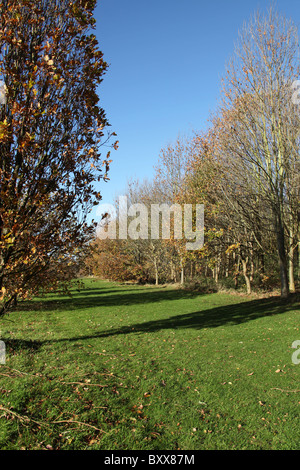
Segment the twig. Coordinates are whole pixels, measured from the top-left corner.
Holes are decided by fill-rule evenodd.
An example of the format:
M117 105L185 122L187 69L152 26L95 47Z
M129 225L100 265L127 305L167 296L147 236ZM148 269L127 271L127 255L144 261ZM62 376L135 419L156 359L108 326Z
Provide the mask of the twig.
M22 422L26 421L27 422L33 422L36 424L48 427L50 427L48 423L36 421L26 416L23 416L8 409L4 407L0 406L0 410L1 410L14 416L20 420ZM50 424L57 424L68 423L72 424L73 423L89 427L101 432L106 433L105 431L87 423L82 422L75 420L69 419L71 420L58 420L50 422ZM4 416L6 415L2 415L0 418Z
M35 375L33 374L29 374L26 372L20 371L16 369L10 368L10 370L11 370L18 373L22 375Z
M106 353L96 352L92 352L93 354L100 355L108 356L117 358L118 356L112 353Z
M53 424L57 424L66 423L70 423L70 424L74 423L85 426L89 427L101 432L106 433L105 431L87 423L82 422L70 419L71 420L64 420L54 421L50 423Z
M107 387L108 387L108 385L94 384L83 382L66 382L60 381L60 383L65 384L75 384L88 387L89 386L94 386L102 388Z
M295 393L300 392L300 389L288 390L277 388L271 388L271 390L278 390L282 392L291 393Z
M28 375L35 376L35 374L30 374L26 372L20 371L16 369L11 368L7 366L6 365L6 369L4 369L8 372L11 371L12 371L12 374L17 373L21 375ZM16 378L16 375L11 375L6 373L0 373L0 375L6 376L12 378ZM8 369L8 371L6 370Z
M43 422L36 421L26 416L23 416L16 413L11 410L8 409L4 407L0 406L0 410L5 411L3 412L8 413L14 416L20 420L21 421L33 422L36 424L44 426L49 427L49 425ZM2 416L4 416L3 414Z

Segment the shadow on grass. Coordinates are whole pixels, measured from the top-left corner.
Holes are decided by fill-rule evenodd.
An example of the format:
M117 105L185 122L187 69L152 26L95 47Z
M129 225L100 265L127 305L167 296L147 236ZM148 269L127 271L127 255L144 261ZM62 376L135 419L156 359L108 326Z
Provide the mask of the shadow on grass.
M29 349L33 352L44 344L49 344L63 342L71 342L109 337L117 335L140 334L158 331L168 329L193 329L200 330L206 328L215 328L226 325L238 325L264 317L268 316L279 315L285 312L299 310L300 314L299 294L291 296L290 300L283 300L277 297L249 301L206 309L184 314L175 315L162 319L137 323L122 327L98 332L92 335L86 335L41 341L37 340L35 341L13 340L7 339L7 344L14 348L20 348ZM165 292L165 299L182 298L182 292L171 291L173 292ZM145 292L138 294L142 296L140 303L145 303ZM122 296L116 296L120 306ZM157 293L156 300L163 298Z
M207 293L200 294L199 292L185 291L181 289L175 289L148 287L150 288L137 287L124 289L120 288L112 289L99 288L85 289L81 291L73 291L72 296L49 299L49 294L45 298L41 298L31 301L20 302L13 311L17 312L39 310L48 311L52 310L59 311L69 311L101 307L110 307L124 305L129 305L151 303L177 300L185 298L189 299L201 295L207 295Z
M43 342L38 340L30 340L18 339L4 338L0 338L5 342L6 350L9 354L14 353L12 354L16 354L19 352L23 352L25 351L30 354L34 354L36 352L43 346Z
M245 323L259 318L281 314L288 311L297 310L300 312L299 297L293 296L288 301L280 299L277 297L249 301L197 311L190 313L175 315L162 319L133 324L119 328L102 331L93 335L55 340L53 341L72 341L112 336L126 334L150 332L155 332L166 329L185 329L190 328L200 330L206 328L215 328L226 325L235 325Z

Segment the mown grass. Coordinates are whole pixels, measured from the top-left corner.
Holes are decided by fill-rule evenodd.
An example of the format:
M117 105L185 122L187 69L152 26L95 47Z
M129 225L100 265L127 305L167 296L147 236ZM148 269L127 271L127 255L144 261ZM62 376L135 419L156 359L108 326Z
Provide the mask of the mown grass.
M292 342L300 339L299 322L299 302L296 297L287 303L277 298L257 299L219 293L203 295L170 288L120 285L102 281L86 280L84 291L74 290L72 298L51 295L20 304L16 311L0 320L1 339L6 343L7 363L0 366L0 449L95 449L116 450L281 449L299 449L300 366L292 363Z

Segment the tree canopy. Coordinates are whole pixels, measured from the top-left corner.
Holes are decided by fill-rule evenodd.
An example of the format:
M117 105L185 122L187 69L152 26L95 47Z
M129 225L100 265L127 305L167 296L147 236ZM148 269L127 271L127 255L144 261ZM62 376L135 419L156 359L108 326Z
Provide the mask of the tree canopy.
M93 206L102 198L94 182L108 179L110 152L103 154L103 146L113 134L108 131L109 122L99 102L98 87L101 83L107 67L95 35L94 0L40 0L0 0L0 74L5 84L5 103L0 105L0 294L2 298L2 312L18 298L24 298L42 288L52 288L57 282L73 277L72 267L93 233L93 227L87 223L87 215Z

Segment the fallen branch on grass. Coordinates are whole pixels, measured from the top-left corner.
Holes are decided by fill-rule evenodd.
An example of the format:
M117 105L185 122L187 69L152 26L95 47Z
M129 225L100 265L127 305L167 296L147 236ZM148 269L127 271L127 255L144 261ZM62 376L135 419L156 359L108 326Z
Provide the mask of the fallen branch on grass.
M7 367L8 370L6 370L7 373L5 373L1 372L0 375L5 376L11 378L15 378L19 375L14 374L16 373L22 376L23 375L29 375L28 373L22 372L18 370L10 368ZM9 373L11 371L13 372L11 373Z
M49 427L49 424L42 422L34 420L26 416L21 415L10 410L2 406L0 406L0 410L4 411L6 413L10 414L18 419L22 422L26 421L27 422L32 422L41 426L44 426ZM5 416L7 415L2 415L0 418Z
M26 422L28 422L26 423L32 422L38 425L43 426L50 427L50 424L64 424L62 423L76 424L88 427L103 433L107 433L105 431L101 429L87 423L86 423L71 419L67 420L59 420L48 423L43 422L34 420L31 418L19 414L2 406L0 406L0 410L4 411L6 414L5 414L1 416L0 417L5 417L7 413L8 414L9 414L15 417L21 421L21 423Z

